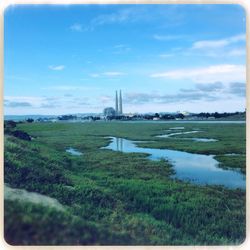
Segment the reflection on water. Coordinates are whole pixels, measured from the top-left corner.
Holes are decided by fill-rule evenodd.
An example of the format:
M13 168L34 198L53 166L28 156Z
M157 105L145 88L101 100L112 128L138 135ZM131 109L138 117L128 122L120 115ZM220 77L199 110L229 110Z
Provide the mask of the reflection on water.
M170 130L183 130L185 128L183 127L172 127L174 128L170 128Z
M158 135L155 137L163 138L167 138L172 136L185 134L189 134L201 132L203 131L193 130L195 131L180 132L173 133L162 135Z
M168 138L176 135L189 134L201 132L203 132L198 130L194 130L192 131L181 132L171 133L162 135L158 135L155 137L162 138ZM177 139L186 140L191 140L199 142L214 142L218 141L218 140L210 138L179 138ZM177 127L175 128L170 128L173 129L184 129L184 127ZM169 131L171 130L167 130L165 131Z
M117 138L116 136L116 151L121 151L122 153L123 149L123 138Z
M136 145L138 142L116 137L109 137L112 139L109 145L103 148L126 153L136 152L139 153L145 153L149 154L149 159L154 160L158 160L162 158L166 159L171 162L173 166L176 173L173 177L183 180L187 180L198 184L223 185L230 188L240 188L245 189L245 176L239 172L231 170L222 169L218 167L219 163L212 155L206 155L189 153L175 150L164 149L144 148Z
M240 156L240 154L234 153L230 153L226 154L223 155L227 156Z
M69 148L65 150L67 151L65 152L67 152L73 155L78 156L82 155L82 153L73 148Z
M181 139L191 140L199 142L217 142L218 140L217 139L207 138L183 138Z

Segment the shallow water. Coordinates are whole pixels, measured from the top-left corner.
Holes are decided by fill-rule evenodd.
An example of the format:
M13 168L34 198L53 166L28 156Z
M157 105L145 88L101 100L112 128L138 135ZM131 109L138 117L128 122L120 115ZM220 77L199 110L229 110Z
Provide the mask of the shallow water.
M218 140L217 139L209 138L184 138L187 139L199 142L217 142ZM184 139L183 137L182 139Z
M227 156L240 156L240 154L234 153L230 153L226 154L223 155Z
M157 135L156 137L163 138L167 138L172 136L186 134L190 134L194 133L203 132L201 131L196 130L198 131L193 130L195 131L180 132L173 133L161 135Z
M73 155L78 156L82 155L82 153L77 150L73 148L70 148L66 149L66 151L67 152Z
M245 189L245 176L239 172L236 171L223 169L218 167L219 163L212 155L206 155L189 153L175 150L164 149L144 148L136 145L138 142L116 137L110 137L111 141L109 145L102 149L110 149L116 151L120 151L126 153L136 152L139 153L145 153L149 154L149 159L154 160L159 160L163 158L171 162L176 173L172 176L179 179L186 180L197 184L201 184L203 185L207 184L212 185L223 185L230 188L238 188Z
M172 127L174 128L170 128L170 130L182 130L186 128L183 127Z
M203 131L196 130L195 132L195 130L193 131L179 132L166 134L162 135L158 135L155 137L162 138L168 138L176 135L189 134L201 132ZM199 142L214 142L218 141L217 139L209 138L179 138L177 139L187 140L191 140ZM184 127L177 127L175 128L170 128L173 129L184 129ZM170 130L165 130L168 131L172 131Z

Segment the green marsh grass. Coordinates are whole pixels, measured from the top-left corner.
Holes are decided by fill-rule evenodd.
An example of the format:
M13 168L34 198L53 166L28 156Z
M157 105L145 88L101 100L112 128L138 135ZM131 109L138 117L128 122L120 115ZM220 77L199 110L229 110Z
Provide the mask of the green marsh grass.
M158 138L154 135L165 134L167 129L176 124L134 124L113 122L97 123L43 123L19 124L18 129L28 133L35 138L31 141L25 141L5 134L4 169L5 182L12 187L40 193L56 199L65 207L65 211L57 212L50 208L32 203L5 201L5 238L9 244L27 245L38 244L55 245L222 245L241 244L245 238L245 191L238 189L233 190L217 186L200 186L169 178L173 171L171 164L167 160L153 161L146 159L145 154L131 153L127 154L99 148L108 145L110 139L104 136L114 136L143 141L140 146L149 147L175 149L189 152L218 155L218 159L221 163L226 165L231 156L219 156L229 153L237 153L242 155L236 161L243 172L245 172L244 160L245 148L245 124L184 124L184 131L200 129L202 133L182 135L172 139ZM186 141L178 138L191 136L218 139L218 142L203 143ZM80 156L73 156L64 151L69 147L73 147L84 154Z

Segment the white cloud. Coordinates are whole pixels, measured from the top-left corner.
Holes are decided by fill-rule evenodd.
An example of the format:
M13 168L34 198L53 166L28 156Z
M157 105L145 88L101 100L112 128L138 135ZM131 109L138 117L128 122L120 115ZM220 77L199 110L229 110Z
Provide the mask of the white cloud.
M100 75L96 73L93 73L88 76L95 78L101 77L100 76Z
M48 90L65 91L82 91L93 90L97 90L101 88L94 87L82 86L66 85L60 85L58 86L52 86L41 88L43 90Z
M117 45L116 45L112 48L114 48L114 52L112 53L116 54L120 54L125 53L131 51L131 48L128 46L124 44L119 44Z
M123 72L113 71L106 71L108 72L98 73L93 73L89 75L94 78L103 77L115 77L124 75L124 74Z
M135 23L139 22L146 23L151 23L157 20L161 19L162 23L162 25L166 26L175 26L179 24L183 16L177 13L176 6L168 6L166 9L162 6L155 6L152 12L152 6L142 5L138 8L130 7L125 7L117 11L107 13L99 15L90 20L86 25L83 25L82 30L85 31L91 31L98 27L105 25L120 24ZM163 17L164 21L162 21Z
M217 48L224 47L230 43L226 40L215 40L213 41L205 40L203 41L199 41L194 43L192 48L194 49L198 49L213 48Z
M119 44L114 46L115 49L119 48L123 48L128 46L124 44Z
M38 107L44 102L44 98L40 97L28 96L5 96L5 98L8 102L23 103L29 103L30 105L30 106L34 107Z
M240 57L245 56L246 52L245 42L246 38L245 34L241 34L221 39L217 40L202 40L194 42L189 48L175 48L171 49L171 51L173 55L178 57L182 56L193 57L202 57L223 58L236 57ZM161 58L168 57L168 53L164 56L166 54L163 53L159 55Z
M156 78L180 79L188 79L193 81L197 83L201 83L214 82L218 81L226 83L236 81L240 81L245 82L246 80L246 67L243 65L224 64L220 65L214 65L206 67L200 68L179 69L177 70L163 72L152 74L151 77Z
M88 101L88 97L74 98L74 96L70 95L68 93L61 96L48 97L44 96L43 97L33 96L5 96L5 98L4 103L6 108L12 113L17 111L18 110L22 113L27 111L28 112L37 112L39 109L39 113L42 111L46 110L50 112L55 112L58 108L59 112L59 114L63 108L63 110L67 109L69 110L70 105L74 105L80 107L84 105L88 105L89 104L85 101ZM59 90L57 89L53 87L50 89ZM67 90L67 88L63 88L65 89L60 89L63 90Z
M192 49L209 49L222 48L227 46L233 43L236 43L241 41L245 41L246 37L244 34L241 34L227 38L216 40L207 40L197 41L194 43L193 44Z
M114 13L100 15L95 18L91 20L91 24L92 28L96 26L101 25L116 23L120 23L133 22L141 20L145 20L145 18L146 18L144 14L146 14L145 9L143 8L137 9L139 8L125 8L116 12L112 12Z
M111 77L124 75L125 74L121 72L117 72L113 71L114 72L104 72L103 75L107 76L111 76Z
M240 35L236 35L229 38L229 40L232 44L234 42L245 41L246 39L246 35L244 34L238 34Z
M234 49L230 50L227 54L229 56L242 56L246 55L246 49L242 48L238 48L240 49Z
M171 53L167 54L160 54L159 57L164 58L168 58L174 56L174 54L169 54Z
M60 71L65 69L65 66L63 65L55 65L57 66L53 65L51 65L50 64L49 69L56 71Z
M112 97L107 95L103 95L99 97L99 98L101 102L106 104L107 103L114 101L114 97Z
M83 28L81 24L77 23L76 23L71 26L70 27L70 28L72 31L81 32L83 31Z
M154 37L153 38L156 40L162 41L166 41L173 40L181 39L185 36L179 35L160 35L156 34L152 36Z

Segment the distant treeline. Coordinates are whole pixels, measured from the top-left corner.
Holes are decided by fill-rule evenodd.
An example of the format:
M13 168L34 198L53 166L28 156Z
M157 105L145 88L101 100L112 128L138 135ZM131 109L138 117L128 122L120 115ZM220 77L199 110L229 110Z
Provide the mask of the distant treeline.
M245 118L245 116L246 112L241 112L225 113L227 112L222 113L214 112L215 113L202 112L197 114L195 113L185 115L181 113L173 114L161 114L157 113L153 114L141 114L130 116L122 115L124 116L110 116L106 117L106 119L111 120L115 119L118 120L174 120L179 119L177 120L184 119L214 119L240 116L240 117ZM94 120L97 120L97 117L93 117L93 121ZM92 117L88 117L87 119L91 119Z
M76 120L79 118L75 115L63 115L56 118L61 121L68 120ZM100 116L86 116L81 119L87 120L91 119L92 120L99 120L101 119Z
M226 113L227 112L221 113L216 112L214 113L207 113L203 112L198 114L195 116L200 117L207 118L211 117L218 118L223 118L233 116L241 115L245 116L246 112L242 112Z
M92 115L81 117L80 117L76 115L67 115L57 116L56 120L60 121L77 120L88 120L95 121L103 119L108 120L128 120L126 121L133 120L177 120L188 119L193 120L198 119L196 120L207 119L231 119L229 118L238 119L245 119L246 117L246 112L229 112L220 113L216 112L212 113L206 112L202 112L200 113L193 113L185 114L185 115L181 113L166 113L144 114L127 115L111 116L106 116L104 117L100 115ZM31 123L35 121L41 122L50 121L52 120L50 118L42 117L44 118L39 118L35 120L31 118L29 118L22 122L27 122ZM15 122L13 121L7 121L10 122ZM53 120L55 120L56 119L54 117Z

